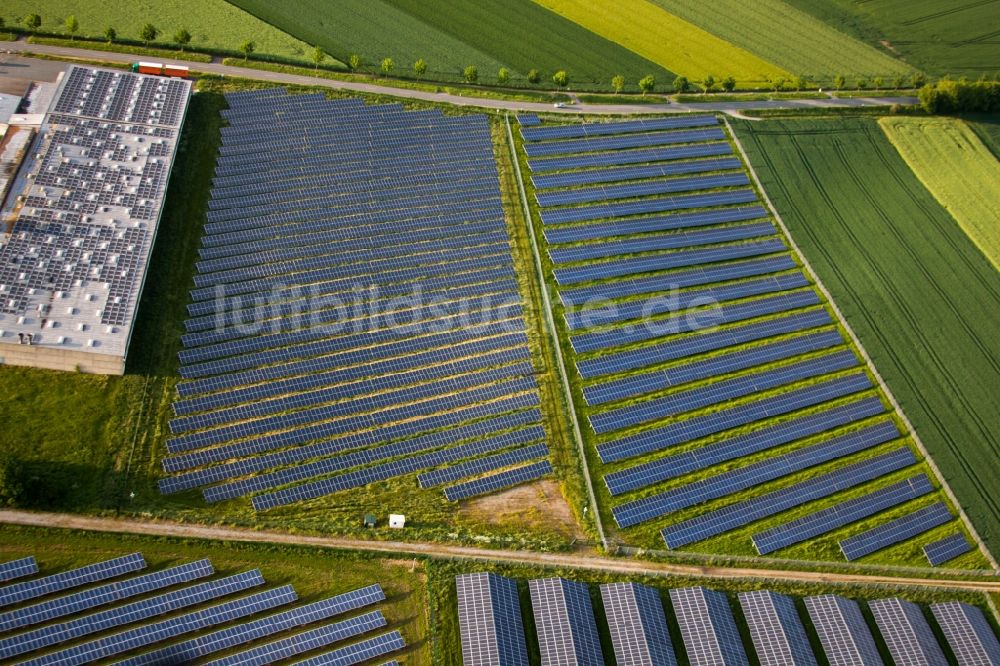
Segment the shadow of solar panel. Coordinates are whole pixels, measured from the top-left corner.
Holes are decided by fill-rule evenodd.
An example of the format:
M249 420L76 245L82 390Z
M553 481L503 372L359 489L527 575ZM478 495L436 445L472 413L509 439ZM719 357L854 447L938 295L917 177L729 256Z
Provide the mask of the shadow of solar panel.
M438 465L488 453L512 446L524 444L544 437L544 432L538 425L524 430L496 435L436 451L367 466L350 472L315 482L320 486L338 491L361 487L370 483L400 476ZM270 490L295 482L309 479L345 469L346 461L341 458L328 458L220 486L204 489L203 494L208 503L252 492Z
M618 380L584 387L584 396L589 405L598 405L626 398L664 390L690 382L717 376L762 365L843 344L844 340L837 330L829 330L768 344L748 350L742 350L676 366L666 370L629 376Z
M673 335L714 328L722 325L821 304L819 298L814 291L809 290L763 297L750 301L708 308L696 312L701 314L686 313L672 316L668 318L643 320L633 325L584 333L571 337L570 343L578 354ZM613 359L609 365L605 357L605 367L614 367L613 372L619 371ZM582 368L591 368L583 362L577 362L584 377L588 376Z
M25 606L0 614L0 633L23 627L37 624L64 616L77 613L124 599L211 575L215 571L207 559L194 562L104 585L89 588L79 592L29 606Z
M204 582L121 606L79 617L64 622L48 625L0 640L0 657L7 659L112 628L130 624L180 610L211 600L217 599L264 584L263 578L257 569L216 580ZM72 612L83 611L82 607ZM210 571L200 575L210 575Z
M668 548L675 548L711 537L803 504L861 484L914 464L916 460L909 448L902 447L888 453L840 468L832 472L744 501L734 504L670 526L660 531Z
M742 168L742 163L735 157L692 160L658 164L612 168L533 176L532 180L536 190L620 182L630 180L675 176L677 175L736 169Z
M973 547L962 533L956 532L944 538L928 544L923 547L924 554L931 566L938 566L963 554L972 551Z
M35 580L15 583L0 588L0 606L7 606L86 584L109 579L140 570L146 567L145 561L140 553L134 553L121 557L40 578Z
M38 567L33 555L27 557L5 562L0 565L0 582L6 582L18 578L38 573Z
M608 282L597 285L567 289L559 293L564 306L568 308L577 307L612 299L647 293L661 292L741 278L752 277L797 268L789 254L720 265L711 265L667 273L645 278L631 278L615 282Z
M529 169L535 174L545 172L591 167L608 167L618 165L623 165L732 154L732 147L726 142L716 142L652 149L622 150L600 153L590 153L565 157L544 158L528 160Z
M573 189L542 192L536 193L536 201L540 207L545 208L574 205L619 199L628 199L654 195L748 185L750 181L744 172L735 173L662 179L617 185L604 185Z
M771 426L733 437L686 452L663 457L646 463L614 472L603 477L611 495L619 495L717 464L770 449L863 419L884 413L884 407L877 396L861 400L813 414L799 417Z
M339 666L360 663L405 648L405 643L401 635L397 630L389 633L297 662L293 666Z
M608 354L600 357L577 361L577 369L585 379L640 368L770 337L815 328L833 323L825 310L813 310L742 326L700 333L663 343L626 351Z
M520 130L525 142L543 141L548 140L623 134L678 128L718 125L718 119L713 115L685 115L669 117L610 122L547 126Z
M548 447L544 445L537 445L522 448L488 457L480 458L441 469L424 473L418 476L418 481L422 488L427 488L444 483L456 481L512 465L548 456Z
M564 248L553 248L548 251L554 264L577 262L619 255L690 247L773 235L778 232L769 222L706 230L647 236L640 238L591 244Z
M552 472L552 465L547 459L539 462L505 471L495 474L445 488L445 494L448 500L455 501L493 492L538 479Z
M739 299L810 286L807 279L801 272L743 281L734 284L668 293L643 300L636 300L566 313L565 317L570 328L575 330L600 326L690 309L714 305L720 302Z
M853 561L887 547L904 541L953 520L952 516L947 506L940 501L884 524L843 540L839 544L847 561Z
M933 491L933 487L926 475L921 474L811 514L763 532L753 535L754 544L760 554L766 554L847 525Z
M628 135L588 138L538 143L524 143L524 150L529 159L541 157L605 151L698 142L725 139L725 134L720 128L709 129L662 131Z
M626 201L578 207L544 210L538 213L544 225L586 221L665 212L683 209L709 207L733 204L753 203L757 201L757 194L752 189L736 189L700 194L679 195L668 197L642 199L637 201Z
M818 465L868 449L892 440L901 435L893 422L884 422L850 433L780 456L722 473L663 492L614 507L612 512L620 528L629 527L654 518L713 499L723 497L797 472Z

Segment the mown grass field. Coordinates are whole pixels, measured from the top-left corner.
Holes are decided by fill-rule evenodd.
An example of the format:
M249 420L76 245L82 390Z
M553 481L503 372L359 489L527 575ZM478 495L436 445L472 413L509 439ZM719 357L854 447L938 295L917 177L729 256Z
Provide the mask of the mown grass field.
M348 0L334 4L315 0L301 0L291 3L274 3L261 0L234 0L234 4L308 42L319 44L335 57L347 61L352 53L360 55L365 72L378 71L382 59L389 56L394 62L393 76L416 77L412 66L419 58L427 62L426 80L461 81L465 67L476 65L481 84L496 84L499 68L506 67L510 72L509 85L529 85L525 78L531 69L539 70L541 87L554 87L551 78L558 69L568 71L571 88L611 90L610 79L619 72L630 77L633 88L640 77L651 73L662 78L673 77L655 64L527 0L499 3L480 3L473 0L420 2L412 0Z
M120 39L139 40L142 26L150 22L161 31L155 43L170 44L176 31L187 29L193 38L186 50L196 50L200 47L237 51L246 39L254 42L257 54L308 61L311 46L256 18L223 0L206 0L193 3L176 0L137 3L127 0L98 1L94 0L8 0L0 9L0 14L7 24L25 29L23 17L30 13L38 13L42 20L41 32L65 33L65 18L72 14L79 22L79 36L103 37L106 27L114 27Z
M809 13L839 30L867 42L872 46L885 48L902 56L908 63L932 76L966 76L977 79L983 73L991 76L1000 69L1000 47L996 22L996 3L971 1L942 3L938 0L911 0L904 2L893 0L872 0L865 2L850 0L786 0L789 4Z
M994 266L1000 269L1000 163L966 123L958 119L884 117L878 122L888 138L922 183L951 214L973 242Z
M519 599L530 663L537 666L540 662L528 586L529 579L559 576L588 584L603 653L607 657L614 654L604 607L599 588L601 584L626 581L641 583L659 589L672 641L679 664L691 663L685 653L669 595L669 589L701 585L727 594L747 654L753 659L755 654L748 627L737 597L739 592L764 589L796 597L830 593L844 596L862 602L895 596L921 604L958 600L980 606L988 618L993 618L984 595L937 590L829 584L825 585L808 585L769 580L733 580L677 576L659 577L629 576L615 573L577 570L545 569L514 565L435 561L427 563L430 571L430 599L436 624L434 662L443 666L461 666L462 658L454 577L461 574L488 571L514 578L518 583ZM823 655L822 647L801 601L796 602L805 626L814 655ZM870 614L865 615L874 636L881 636ZM882 655L889 664L887 652Z
M848 35L838 31L814 17L791 6L783 0L761 0L751 3L734 0L720 0L708 3L695 0L652 0L667 11L783 69L826 87L836 74L842 74L852 82L859 78L885 77L887 81L898 75L909 75L913 70L907 64Z
M8 398L0 403L4 451L20 465L23 490L18 504L27 508L103 514L120 514L199 522L220 522L273 529L352 534L374 538L400 537L383 526L389 512L408 515L408 538L552 549L565 548L579 533L563 494L577 507L583 490L559 415L559 397L546 366L547 355L537 316L528 316L529 336L539 368L538 380L557 480L539 484L506 511L500 511L485 498L456 505L446 500L440 488L420 489L413 474L285 509L255 514L246 499L207 506L197 491L163 497L155 483L164 474L161 467L175 387L179 379L177 358L197 251L219 139L220 111L225 103L220 92L260 84L208 78L199 82L201 92L193 96L168 195L162 228L154 251L124 378L0 366L0 388ZM525 234L511 221L515 262L529 261ZM520 269L526 302L538 300L537 288L528 284L532 271ZM369 512L384 518L381 530L363 530L360 519ZM504 197L514 197L508 172L502 168Z
M886 138L874 119L809 119L737 123L737 131L764 186L806 256L829 289L979 532L993 552L1000 550L1000 514L997 503L1000 481L993 466L1000 449L1000 416L994 401L1000 386L1000 341L995 334L994 314L1000 307L1000 275L920 182Z
M792 74L775 64L764 60L755 55L665 11L647 0L625 0L596 7L594 3L586 0L536 0L540 4L564 16L591 31L623 46L671 71L688 77L697 82L710 73L718 79L732 75L742 87L762 86L774 78L791 78Z
M386 617L390 629L399 629L407 643L407 648L399 653L400 661L410 666L433 664L429 636L431 629L428 612L427 568L422 561L387 559L360 553L349 553L298 547L108 534L90 532L5 526L0 531L0 561L35 555L42 574L49 574L141 551L148 565L146 571L152 571L204 558L210 559L219 577L259 568L269 587L291 584L299 595L298 604L311 602L377 583L382 586L388 600L376 606Z

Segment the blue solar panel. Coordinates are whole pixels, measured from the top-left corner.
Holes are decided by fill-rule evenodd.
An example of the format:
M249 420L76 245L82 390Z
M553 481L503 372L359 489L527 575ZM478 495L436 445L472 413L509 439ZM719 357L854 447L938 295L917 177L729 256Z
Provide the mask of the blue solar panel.
M887 547L906 540L953 520L952 516L947 506L941 502L937 502L884 524L840 541L841 550L848 561L853 561Z
M588 379L603 375L616 373L666 362L753 341L827 325L833 322L825 310L815 310L756 323L717 331L704 332L663 343L632 350L609 354L600 357L577 361L577 369L583 377Z
M661 292L670 292L675 289L697 286L741 278L747 278L796 268L796 265L789 255L771 257L676 271L645 278L634 278L613 282L608 282L593 286L567 289L558 294L566 308L596 304L608 299L615 299L634 295Z
M926 475L921 474L890 485L754 535L753 539L755 546L761 554L766 554L850 524L889 508L931 492L935 490Z
M715 142L662 148L633 150L621 150L599 153L592 153L562 157L534 159L528 161L529 168L534 173L565 170L588 167L605 167L617 165L636 164L690 158L732 154L732 147L727 142Z
M526 142L622 134L679 128L718 125L718 119L712 115L683 115L679 116L623 121L546 126L521 130L522 136Z
M763 451L883 413L884 407L878 397L871 397L813 414L791 419L778 424L733 437L686 452L659 458L650 462L613 472L603 477L611 495L618 495L674 478L724 462Z
M814 291L808 290L770 296L753 300L703 309L696 315L686 314L660 319L651 319L634 326L589 332L571 337L571 343L577 354L672 335L714 328L720 325L817 305L821 302ZM605 357L604 364L614 372L623 370L611 359ZM589 373L583 369L588 367L585 361L579 364L582 373L586 378Z
M418 481L422 487L426 488L445 483L455 481L516 464L548 456L548 448L544 445L537 445L522 448L488 457L480 458L446 468L424 473L418 476Z
M612 512L620 528L628 527L699 503L729 495L782 477L818 465L868 449L899 437L900 433L893 422L884 422L851 433L780 456L742 467L614 507Z
M6 582L21 577L32 575L38 572L38 567L33 555L19 559L5 562L0 565L0 582Z
M653 251L675 249L733 241L773 235L778 232L771 223L760 223L668 234L649 235L638 238L568 247L550 248L549 253L554 264L577 262L619 255Z
M673 417L683 413L726 402L826 374L848 369L859 364L853 351L848 349L829 355L797 362L770 370L721 381L706 386L679 392L591 415L589 419L594 431L601 434L638 425L645 422Z
M944 538L928 544L923 547L923 551L931 566L938 566L963 554L971 551L973 547L962 533L956 532Z
M594 220L658 213L674 210L711 207L724 205L752 203L758 200L755 192L751 189L736 189L714 192L618 202L576 207L544 210L539 213L544 225Z
M543 208L574 205L619 199L627 199L655 195L749 185L750 181L745 172L682 177L613 185L602 185L571 189L540 192L535 195L539 206Z
M902 447L885 454L843 467L832 472L744 501L734 504L670 526L660 531L666 544L671 549L711 537L809 502L861 484L914 464L916 460L909 448Z
M8 658L108 629L169 613L210 600L219 598L263 584L264 580L257 569L217 580L201 583L124 605L63 622L49 625L0 640L0 657Z
M360 469L314 483L316 487L328 488L329 492L345 490L363 486L373 482L404 475L438 465L499 450L506 447L536 441L545 435L538 425L526 429L485 438L436 451L376 464L370 464ZM341 456L312 462L216 487L205 489L204 494L206 501L212 502L257 491L267 490L358 465L360 456L356 456L348 462Z
M146 564L140 553L132 554L30 581L11 584L0 588L0 606L6 606L94 582L116 577L145 568Z
M626 398L664 390L690 382L726 374L816 351L843 344L844 340L837 330L829 330L762 345L751 349L731 352L699 361L693 361L660 371L633 375L617 380L584 387L584 396L589 405L598 405Z
M494 492L540 478L553 471L550 461L546 460L520 467L445 488L445 494L448 500L454 501Z
M634 583L613 583L600 585L601 594L616 660L620 666L676 666L676 661L659 591L654 588Z
M610 237L656 232L669 231L764 218L768 213L760 206L739 206L735 207L651 217L617 220L610 222L550 227L543 230L546 239L550 244L571 243L604 239Z
M603 666L604 662L588 584L559 578L529 580L529 590L542 664L574 664L578 666Z
M356 664L376 658L404 648L405 642L398 630L389 633L297 662L292 666L344 666Z
M577 139L571 140L524 144L524 151L529 158L585 153L632 148L658 146L726 139L725 134L721 129L713 128L705 130L691 130L665 131L626 135Z
M521 113L523 114L518 114L517 119L519 123L522 127L533 127L541 124L541 122L537 115L532 113Z
M739 158L730 157L712 159L704 159L657 164L560 173L534 176L532 180L536 189L544 189L620 182L630 180L672 176L676 175L735 169L743 168Z
M792 597L775 593L768 590L758 590L739 593L738 597L746 620L757 656L761 666L817 666L817 662Z
M184 582L189 582L212 574L215 571L207 559L194 562L113 583L90 588L77 593L9 611L0 615L0 632L6 631L43 622L96 607Z

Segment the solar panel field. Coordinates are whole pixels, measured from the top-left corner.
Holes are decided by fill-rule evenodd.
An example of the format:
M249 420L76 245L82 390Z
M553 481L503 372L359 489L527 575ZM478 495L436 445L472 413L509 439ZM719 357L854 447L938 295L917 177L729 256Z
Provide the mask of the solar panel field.
M1000 352L991 317L1000 307L1000 280L995 269L918 180L873 120L785 120L737 124L737 131L767 192L808 258L833 295L986 543L994 551L998 549L997 476L980 461L995 460L1000 443L994 396L1000 388Z
M567 353L599 503L616 528L614 540L646 548L681 548L707 553L757 554L804 560L843 559L839 541L943 499L934 477L761 201L717 117L685 116L658 119L520 128L525 165L531 176L545 263L559 295L555 309ZM865 561L922 565L926 561L920 547L960 525L952 514L945 525L872 550Z

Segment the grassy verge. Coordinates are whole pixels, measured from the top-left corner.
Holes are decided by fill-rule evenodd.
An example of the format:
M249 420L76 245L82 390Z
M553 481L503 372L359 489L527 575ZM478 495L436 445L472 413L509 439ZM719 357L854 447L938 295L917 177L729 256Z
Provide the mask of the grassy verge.
M163 58L202 63L207 63L213 61L210 54L171 49L153 48L130 44L112 43L101 41L86 40L32 36L27 41L32 44L85 49L97 51L128 54L144 57L155 58Z
M408 664L429 666L432 662L428 608L427 570L423 562L418 560L399 561L358 552L345 552L295 547L196 540L5 526L0 532L0 562L33 554L38 560L42 574L54 573L135 552L141 552L151 571L203 558L211 559L218 576L229 575L259 567L269 587L291 584L299 595L299 604L311 602L379 582L388 599L376 607L384 613L390 629L400 629L408 647L398 655Z
M587 94L581 94L576 96L581 103L598 104L618 104L625 105L648 104L667 104L671 101L668 97L659 95L609 95Z
M765 101L795 99L828 99L826 94L815 92L803 91L801 92L723 93L697 94L679 94L672 96L672 100L678 103L727 102Z
M821 118L825 117L838 118L845 118L862 116L869 117L880 117L892 113L903 113L919 115L923 113L918 106L905 106L898 109L893 106L855 106L851 107L830 107L779 109L755 109L741 110L742 114L750 117L774 119L785 118Z
M1000 388L1000 344L991 330L990 314L1000 308L1000 276L920 183L872 119L842 119L738 124L740 134L763 184L814 268L829 288L982 537L995 553L1000 547L1000 521L995 503L999 492L996 475L980 461L995 459L1000 446L996 433L1000 431L992 399Z

